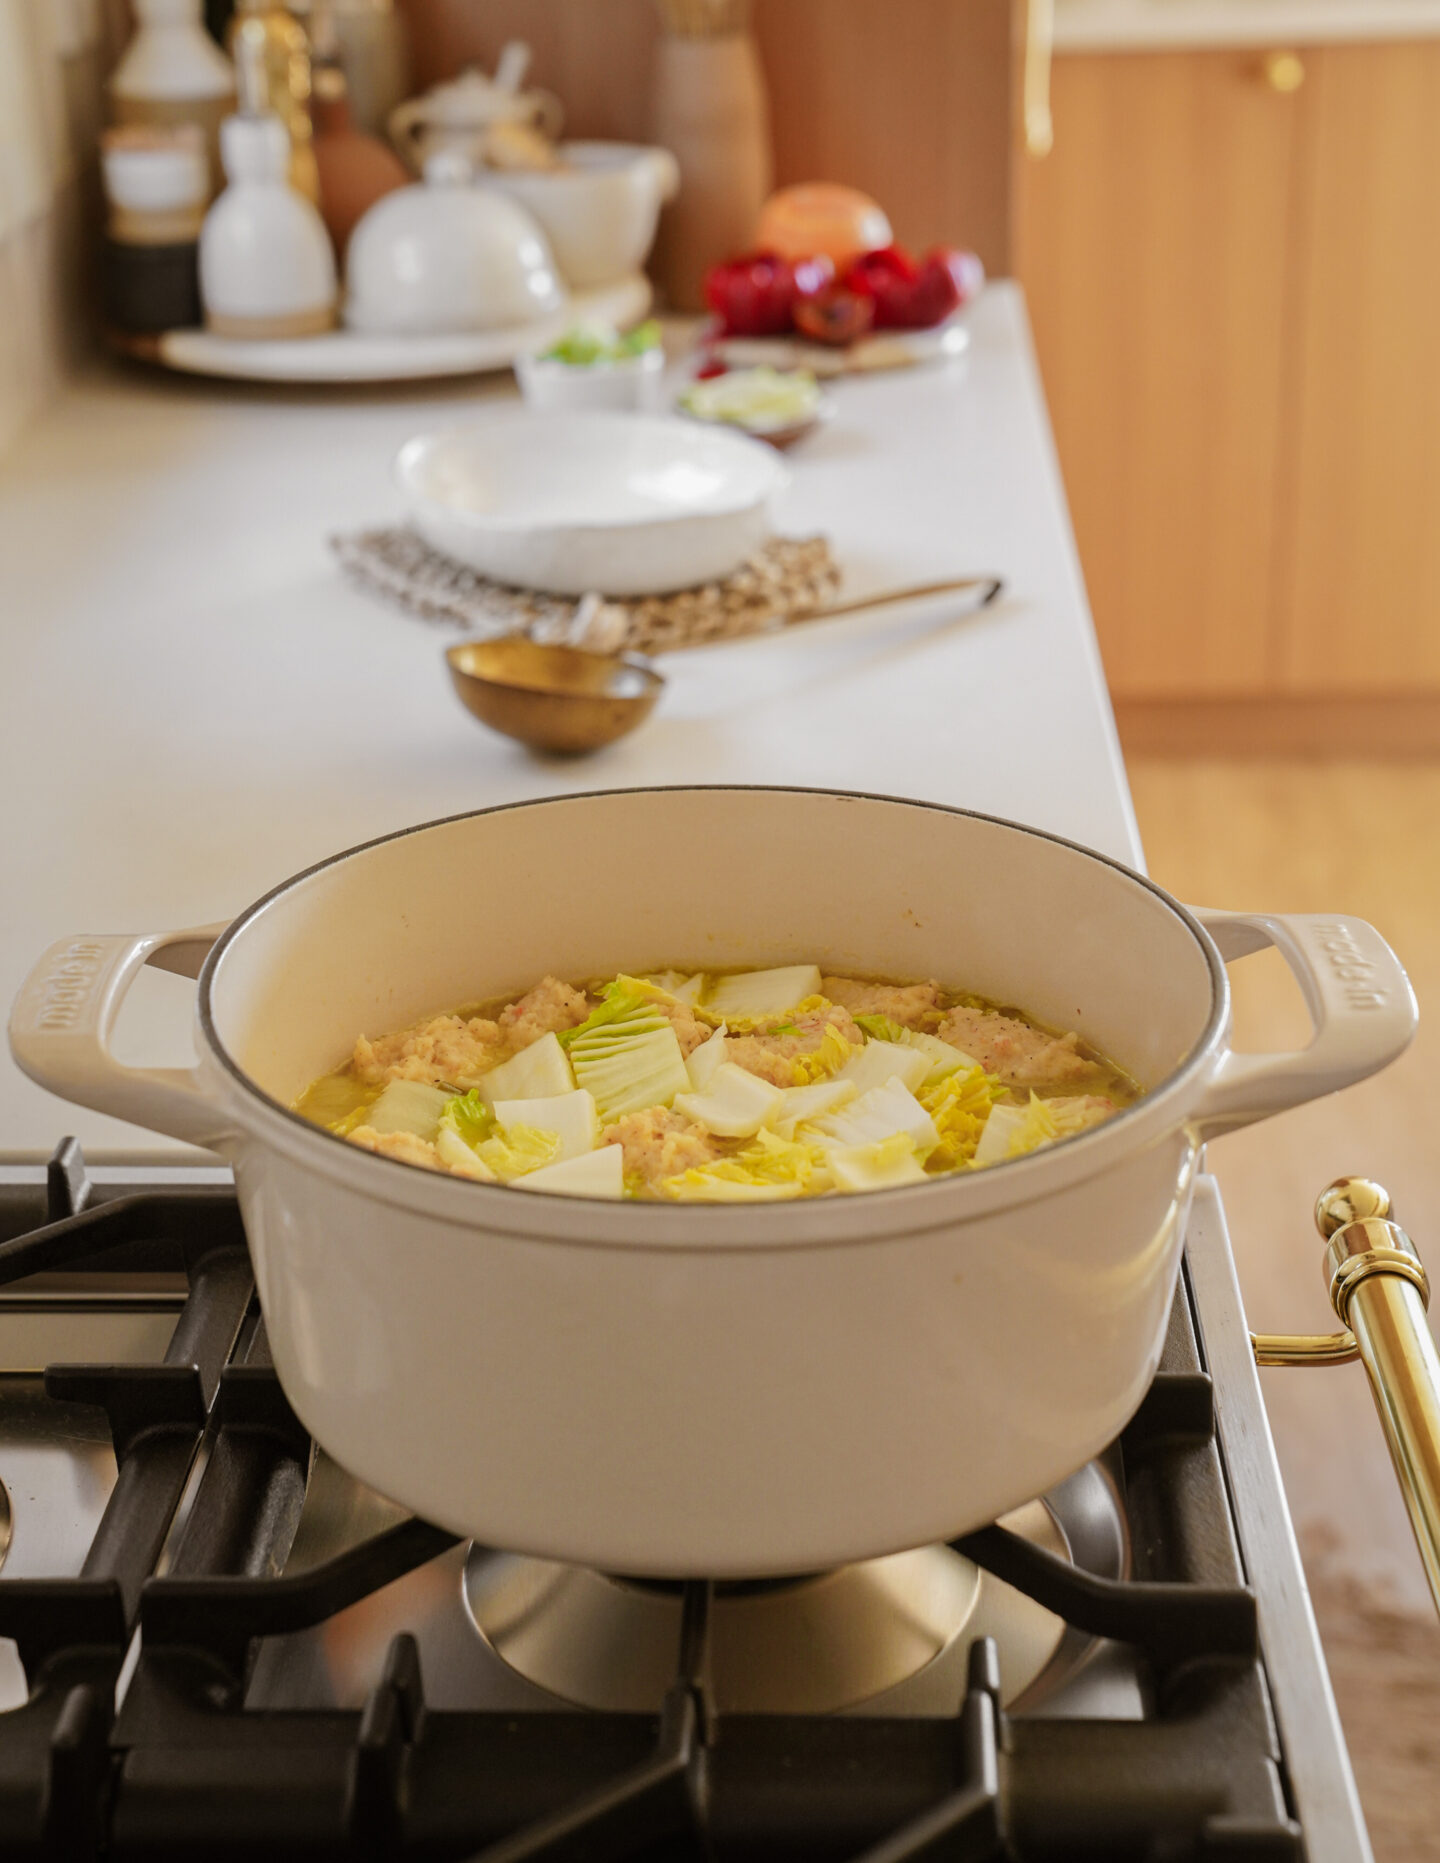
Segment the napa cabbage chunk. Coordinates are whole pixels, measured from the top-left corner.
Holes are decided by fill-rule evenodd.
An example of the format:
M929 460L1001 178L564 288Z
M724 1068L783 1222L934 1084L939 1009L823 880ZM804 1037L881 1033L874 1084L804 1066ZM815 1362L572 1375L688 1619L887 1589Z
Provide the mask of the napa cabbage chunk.
M704 972L688 975L676 970L667 970L662 972L649 974L638 980L662 991L673 1001L693 1006L701 1002L707 980Z
M974 1165L983 1167L1029 1153L1053 1142L1060 1135L1058 1124L1048 1104L1032 1092L1026 1105L1000 1104L992 1109L974 1155Z
M629 977L622 974L598 990L600 1000L584 1021L560 1033L557 1039L564 1050L572 1049L577 1042L584 1043L604 1030L622 1025L633 1033L642 1028L660 1028L668 1023L659 1003L668 993L651 979Z
M485 1073L478 1081L478 1091L492 1107L496 1101L545 1097L566 1093L574 1089L576 1083L557 1035L549 1032L505 1062Z
M932 1117L939 1135L939 1146L927 1161L930 1169L951 1170L972 1164L995 1101L1006 1092L1001 1083L978 1067L948 1072L937 1081L922 1088L918 1098Z
M895 1133L889 1138L865 1144L835 1147L829 1152L828 1161L834 1188L845 1193L867 1191L926 1181L927 1176L911 1139L904 1133Z
M796 1008L805 998L818 994L821 982L819 966L811 964L737 973L715 978L702 1004L713 1016L731 1021L742 1019L754 1020Z
M501 1182L509 1182L558 1161L562 1142L558 1134L521 1125L511 1125L492 1135L476 1149L475 1155Z
M783 1138L793 1138L797 1127L805 1122L815 1120L853 1101L858 1095L853 1081L831 1078L782 1090L780 1103L766 1121L767 1126Z
M601 1021L598 1009L589 1026L581 1025L570 1045L570 1059L578 1085L593 1094L601 1122L608 1124L623 1116L658 1104L667 1106L691 1085L675 1030L656 1005L631 991L612 986L599 1009L617 1005L615 1013Z
M896 1078L912 1093L919 1088L931 1071L931 1059L922 1052L906 1045L870 1039L860 1048L852 1052L839 1072L839 1077L852 1081L861 1095Z
M616 1143L540 1167L516 1179L518 1187L574 1196L619 1198L624 1195L623 1148Z
M385 1134L405 1132L429 1142L434 1140L443 1114L452 1095L442 1088L425 1082L401 1079L389 1082L366 1110L361 1123L371 1126L377 1133Z
M784 1139L772 1131L761 1130L743 1151L661 1181L661 1193L676 1198L717 1202L747 1202L793 1198L832 1187L827 1152L817 1144Z
M931 1069L915 1090L919 1092L941 1080L947 1074L961 1068L971 1069L979 1065L975 1059L962 1050L932 1034L903 1026L882 1015L859 1015L854 1019L871 1041L910 1047L930 1056Z
M809 1054L796 1056L793 1062L796 1087L828 1079L841 1071L857 1051L834 1024L825 1025L818 1047Z
M686 1057L685 1064L692 1089L696 1092L703 1092L709 1085L717 1069L726 1061L726 1026L722 1023L707 1040Z
M448 1129L471 1150L490 1135L494 1128L496 1115L477 1089L472 1088L466 1093L449 1098L441 1114L440 1125L442 1135Z
M974 1155L974 1164L982 1166L1021 1156L1078 1133L1106 1119L1115 1110L1112 1102L1098 1095L1067 1096L1047 1101L1032 1092L1027 1105L998 1105L992 1110Z
M715 1070L706 1092L680 1093L674 1099L675 1110L688 1118L704 1124L716 1136L724 1138L752 1137L781 1103L783 1090L732 1063L722 1062Z
M939 1135L931 1115L900 1080L892 1078L883 1085L869 1089L844 1108L797 1129L796 1137L799 1142L811 1137L842 1146L863 1146L903 1134L922 1158L927 1157L939 1144Z
M435 1140L436 1151L442 1163L453 1172L481 1181L497 1182L495 1173L459 1134L455 1128L442 1121Z
M905 1035L910 1031L904 1026L883 1014L856 1014L853 1019L869 1039L902 1045Z
M563 1162L594 1150L598 1144L599 1132L596 1102L591 1093L582 1088L560 1095L523 1099L496 1101L493 1116L507 1132L513 1127L527 1127L555 1134L561 1144L556 1162Z

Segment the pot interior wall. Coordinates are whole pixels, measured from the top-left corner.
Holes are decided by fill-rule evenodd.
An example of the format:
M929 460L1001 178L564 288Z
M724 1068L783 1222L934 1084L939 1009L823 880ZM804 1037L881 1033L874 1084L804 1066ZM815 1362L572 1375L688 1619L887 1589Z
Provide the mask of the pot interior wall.
M1152 1087L1172 1071L1199 1039L1212 1007L1212 985L1202 946L1159 896L1109 864L1020 829L914 804L816 793L755 790L650 791L571 797L463 818L392 839L328 865L275 897L229 944L211 982L215 1028L231 1056L273 1097L287 1104L317 1075L344 1061L358 1033L380 1034L465 1002L522 990L547 972L572 980L664 966L727 968L813 960L836 972L902 979L930 978L1023 1007L1051 1026L1077 1030Z

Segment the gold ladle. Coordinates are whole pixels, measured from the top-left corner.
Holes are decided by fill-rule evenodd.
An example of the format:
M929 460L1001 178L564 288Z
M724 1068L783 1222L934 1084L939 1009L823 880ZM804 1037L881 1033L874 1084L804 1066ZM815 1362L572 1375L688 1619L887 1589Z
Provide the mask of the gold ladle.
M627 653L601 653L571 645L541 644L520 633L491 639L462 642L445 651L453 687L468 710L489 727L543 752L576 756L598 750L634 730L651 713L665 685L664 677L645 656ZM971 576L908 586L835 604L794 618L788 625L828 620L870 608L973 589L982 590L977 609L993 602L1005 586L997 576Z

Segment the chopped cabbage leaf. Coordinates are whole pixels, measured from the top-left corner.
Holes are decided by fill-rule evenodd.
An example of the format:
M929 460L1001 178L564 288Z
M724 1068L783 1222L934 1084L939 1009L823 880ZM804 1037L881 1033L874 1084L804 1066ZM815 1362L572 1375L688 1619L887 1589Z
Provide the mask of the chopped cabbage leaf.
M1005 1090L998 1080L977 1067L945 1073L937 1082L922 1089L919 1099L934 1121L941 1143L926 1163L931 1170L951 1170L973 1163L994 1102Z
M830 1188L831 1182L827 1155L820 1146L782 1139L773 1132L761 1130L753 1143L735 1155L661 1181L660 1189L667 1195L693 1200L741 1202L789 1198Z
M507 1182L558 1161L562 1141L557 1133L514 1124L484 1141L474 1154L500 1179Z
M726 1055L726 1029L724 1023L699 1047L688 1056L685 1063L691 1086L697 1092L703 1092L709 1085L717 1069L724 1063Z
M681 1175L661 1180L660 1188L665 1194L690 1201L737 1202L775 1201L796 1198L805 1194L803 1186L797 1182L753 1181L718 1175L716 1167L695 1168Z
M617 1144L603 1147L544 1166L517 1179L520 1187L565 1195L613 1198L621 1198L624 1193L623 1168L623 1148Z
M918 1090L929 1074L932 1064L929 1056L906 1045L879 1040L867 1040L863 1047L853 1052L840 1070L840 1077L851 1080L862 1095L871 1089L882 1086L891 1079L897 1079L912 1092Z
M783 1090L732 1063L722 1062L716 1069L706 1091L698 1093L679 1093L674 1100L675 1109L686 1117L704 1124L714 1135L724 1138L752 1137L781 1103Z
M1069 1096L1047 1101L1032 1092L1027 1105L997 1104L991 1112L972 1160L978 1168L1027 1154L1085 1130L1109 1117L1115 1110L1112 1101L1096 1095Z
M755 1019L783 1012L796 1007L807 997L818 994L821 982L820 969L812 964L738 973L717 977L711 985L703 1006L715 1017L730 1020L745 1018Z
M818 1048L809 1054L794 1057L795 1085L802 1086L830 1078L844 1068L856 1050L833 1023L826 1025Z
M571 1052L577 1082L594 1096L600 1119L605 1124L658 1104L667 1106L690 1088L690 1080L675 1030L662 1018L659 1026L610 1025L588 1041L573 1045Z
M854 1017L855 1022L870 1039L890 1043L903 1044L908 1029L890 1018L880 1014L859 1014Z
M814 1120L847 1104L858 1096L853 1082L841 1079L827 1079L782 1090L781 1102L765 1123L769 1128L784 1138L793 1138L797 1125Z
M905 1133L896 1133L890 1138L867 1144L832 1148L828 1159L834 1187L842 1192L860 1192L926 1181L926 1173L921 1165L914 1145Z
M491 1134L495 1123L495 1114L483 1099L478 1089L471 1089L467 1093L449 1098L443 1110L440 1121L442 1135L448 1128L471 1150Z
M478 1082L478 1089L484 1099L493 1106L497 1100L552 1096L572 1091L576 1083L557 1035L549 1032L505 1062L485 1073Z
M471 1148L452 1126L442 1122L435 1141L437 1153L442 1163L453 1172L482 1181L496 1182L496 1174Z
M990 1114L972 1162L978 1167L983 1167L1031 1152L1054 1141L1060 1131L1048 1105L1032 1092L1029 1103L1023 1106L1007 1104L996 1105Z
M666 1026L666 1019L654 1004L658 986L648 980L619 977L600 991L601 1000L583 1022L560 1033L556 1039L563 1049L572 1049L577 1042L588 1042L602 1030L623 1028L631 1033Z
M921 1084L920 1092L936 1085L955 1071L975 1069L979 1064L967 1053L931 1034L906 1029L903 1044L927 1056L930 1061L930 1070Z
M582 1088L565 1094L536 1098L496 1101L493 1116L506 1131L514 1127L526 1127L554 1133L561 1142L557 1162L563 1162L594 1150L598 1144L599 1132L596 1103L591 1093Z
M905 1027L882 1015L862 1015L854 1018L871 1041L910 1047L928 1056L930 1060L930 1070L914 1089L918 1092L935 1084L949 1073L960 1068L971 1069L978 1065L975 1059L956 1047L929 1033Z
M892 1078L884 1085L863 1093L849 1106L797 1130L797 1139L804 1140L812 1134L842 1146L864 1146L902 1133L921 1156L928 1156L940 1142L932 1117L900 1080Z
M703 995L706 977L703 972L687 976L680 971L669 970L647 975L638 980L662 991L675 1002L694 1006L699 1003Z
M443 1112L452 1096L445 1089L423 1082L401 1079L389 1082L368 1108L363 1122L382 1134L407 1132L430 1143L435 1138Z

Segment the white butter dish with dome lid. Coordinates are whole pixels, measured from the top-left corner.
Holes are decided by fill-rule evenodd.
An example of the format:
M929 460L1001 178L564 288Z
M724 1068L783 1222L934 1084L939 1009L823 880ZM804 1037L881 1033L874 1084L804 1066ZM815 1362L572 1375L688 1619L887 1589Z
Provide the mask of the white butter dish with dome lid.
M561 308L567 298L546 238L534 218L515 202L472 186L472 168L464 156L443 150L426 161L424 182L386 195L367 212L353 231L348 252L345 322L351 329L372 334L420 335L483 330L529 323Z

